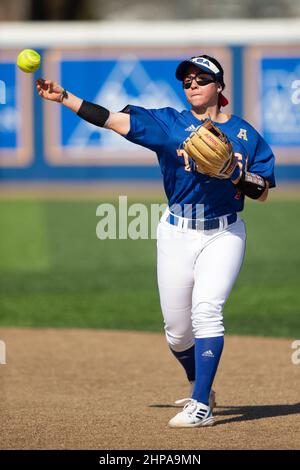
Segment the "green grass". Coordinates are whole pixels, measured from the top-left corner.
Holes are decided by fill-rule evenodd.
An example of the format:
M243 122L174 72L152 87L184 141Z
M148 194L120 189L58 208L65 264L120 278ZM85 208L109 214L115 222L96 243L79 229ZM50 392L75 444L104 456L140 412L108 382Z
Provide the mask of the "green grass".
M97 221L96 208L100 201L83 201L1 200L0 205L1 228L0 239L0 325L21 326L43 326L109 328L163 331L156 281L156 240L98 240L95 232ZM241 273L225 308L225 324L227 333L278 336L300 338L300 251L298 246L300 237L299 201L274 201L263 204L248 202L244 215L247 225L247 253Z

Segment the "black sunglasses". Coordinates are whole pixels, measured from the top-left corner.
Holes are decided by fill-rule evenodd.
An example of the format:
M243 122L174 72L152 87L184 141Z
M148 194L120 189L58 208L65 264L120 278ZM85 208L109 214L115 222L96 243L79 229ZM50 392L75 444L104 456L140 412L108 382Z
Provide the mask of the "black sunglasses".
M193 80L195 80L198 86L204 86L211 83L215 83L216 81L216 79L212 78L203 78L198 75L194 76L187 77L182 84L184 89L188 89L191 87Z

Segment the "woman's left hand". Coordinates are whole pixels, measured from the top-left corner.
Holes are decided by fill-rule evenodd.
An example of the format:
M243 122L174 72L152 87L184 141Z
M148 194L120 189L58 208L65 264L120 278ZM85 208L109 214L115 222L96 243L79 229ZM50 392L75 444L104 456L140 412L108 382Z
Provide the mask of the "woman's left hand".
M233 173L232 177L231 179L232 183L236 185L239 181L242 175L243 171L246 171L247 169L247 157L243 157L243 156L241 153L235 152L234 155L237 161L237 166Z

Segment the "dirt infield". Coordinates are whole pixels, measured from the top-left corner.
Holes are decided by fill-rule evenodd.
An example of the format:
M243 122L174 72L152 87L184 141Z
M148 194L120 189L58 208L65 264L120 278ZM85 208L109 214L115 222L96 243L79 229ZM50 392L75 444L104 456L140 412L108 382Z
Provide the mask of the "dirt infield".
M216 425L210 428L180 429L169 429L166 422L178 411L173 405L174 400L186 397L188 388L181 369L169 352L162 334L111 331L52 329L27 329L1 328L0 338L5 341L7 350L7 365L0 365L1 421L1 449L211 449L295 449L300 447L300 405L299 401L300 379L300 365L293 365L291 361L291 340L243 337L227 337L223 356L215 386L217 393Z

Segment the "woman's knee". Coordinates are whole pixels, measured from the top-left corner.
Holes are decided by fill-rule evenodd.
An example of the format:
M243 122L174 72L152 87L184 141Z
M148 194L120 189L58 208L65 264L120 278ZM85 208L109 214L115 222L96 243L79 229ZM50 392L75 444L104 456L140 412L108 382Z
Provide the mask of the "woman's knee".
M197 338L219 336L224 334L223 314L222 307L213 303L207 302L203 302L198 304L196 308L193 308L192 313L192 323L194 336Z
M174 331L165 327L165 333L167 341L169 346L173 351L178 352L184 351L190 348L194 345L194 335L192 329L190 329L187 331Z

